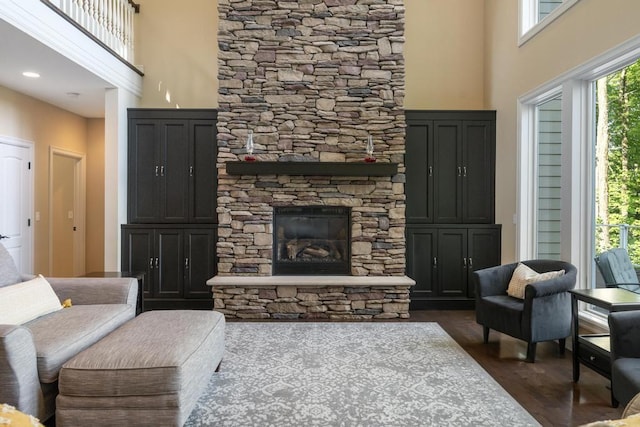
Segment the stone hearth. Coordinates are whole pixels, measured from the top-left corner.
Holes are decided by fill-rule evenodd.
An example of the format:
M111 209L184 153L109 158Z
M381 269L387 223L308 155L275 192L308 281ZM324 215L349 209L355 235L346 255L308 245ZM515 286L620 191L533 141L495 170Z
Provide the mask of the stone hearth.
M409 288L416 283L411 278L392 276L364 277L350 276L281 276L259 277L217 276L206 282L213 288L214 300L214 309L232 318L255 319L322 319L355 320L405 318L409 318Z

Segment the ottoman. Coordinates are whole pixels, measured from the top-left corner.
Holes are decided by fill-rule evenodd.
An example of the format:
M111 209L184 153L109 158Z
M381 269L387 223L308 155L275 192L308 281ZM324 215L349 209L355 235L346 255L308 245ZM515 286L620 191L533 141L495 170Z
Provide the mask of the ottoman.
M128 322L64 364L59 373L59 394L56 400L56 423L57 427L76 426L182 426L222 360L224 349L225 318L222 314L212 311L173 310L146 312Z

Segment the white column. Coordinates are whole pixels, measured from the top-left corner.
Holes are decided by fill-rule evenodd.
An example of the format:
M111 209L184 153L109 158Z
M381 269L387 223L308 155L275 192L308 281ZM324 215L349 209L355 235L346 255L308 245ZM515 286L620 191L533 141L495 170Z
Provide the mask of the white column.
M123 89L108 89L105 93L105 211L105 231L104 266L105 271L120 271L120 225L127 223L127 108L135 107L138 101L137 97Z

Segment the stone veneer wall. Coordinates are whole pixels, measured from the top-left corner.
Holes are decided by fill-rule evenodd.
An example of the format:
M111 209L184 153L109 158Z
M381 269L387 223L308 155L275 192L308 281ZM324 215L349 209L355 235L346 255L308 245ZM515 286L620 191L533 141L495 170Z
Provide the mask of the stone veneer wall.
M352 207L352 275L405 275L405 203L404 186L405 120L402 106L404 94L404 6L402 0L219 0L219 21L218 210L219 214L218 275L271 275L272 245L272 205L319 205ZM346 162L363 160L367 135L373 136L377 161L399 163L399 173L392 177L322 177L277 175L261 176L229 176L224 163L243 160L248 130L253 130L257 161L317 161Z

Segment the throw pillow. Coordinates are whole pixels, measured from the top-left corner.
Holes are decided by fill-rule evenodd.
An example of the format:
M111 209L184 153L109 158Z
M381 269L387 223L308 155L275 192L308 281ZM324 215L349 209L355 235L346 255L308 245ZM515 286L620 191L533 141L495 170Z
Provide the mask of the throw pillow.
M0 287L11 285L15 284L21 281L21 277L20 273L17 268L12 257L4 246L0 243Z
M544 273L539 273L522 263L519 263L514 272L508 286L507 293L510 296L520 299L524 299L526 285L562 276L566 272L563 270L546 272Z
M12 324L16 325L23 324L46 314L62 309L62 306L57 296L45 278L40 275L32 280L0 288L0 324Z

